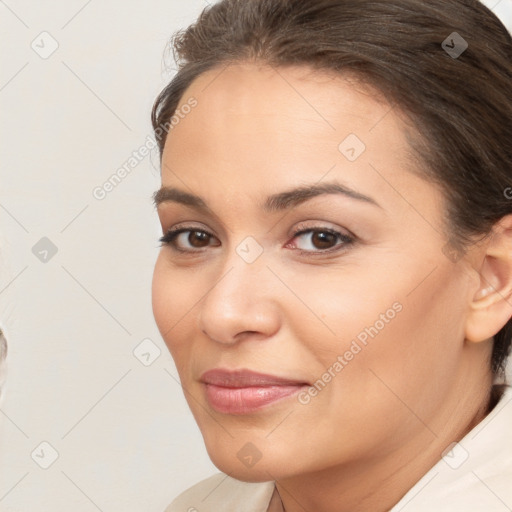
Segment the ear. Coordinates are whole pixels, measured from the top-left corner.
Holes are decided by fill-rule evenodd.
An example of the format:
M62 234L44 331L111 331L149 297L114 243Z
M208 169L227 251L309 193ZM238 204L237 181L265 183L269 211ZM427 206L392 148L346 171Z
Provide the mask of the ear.
M480 285L471 302L469 311L466 321L466 329L465 334L467 341L478 342L492 338L507 322L512 316L512 215L507 215L501 219L493 226L492 233L485 245L483 260L479 258L481 268L477 268L480 276Z

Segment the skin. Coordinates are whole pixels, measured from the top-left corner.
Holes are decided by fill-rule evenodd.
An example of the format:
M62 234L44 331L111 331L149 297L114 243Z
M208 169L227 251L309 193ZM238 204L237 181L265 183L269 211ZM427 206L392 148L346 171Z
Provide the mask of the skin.
M163 233L178 225L211 232L213 237L180 236L178 246L196 253L180 253L167 244L162 247L154 270L153 309L157 325L173 357L187 398L213 463L224 472L243 481L275 481L283 505L273 502L274 510L332 512L387 511L435 464L450 443L460 439L485 416L493 377L488 367L493 337L512 315L510 250L512 221L507 217L496 227L494 236L475 246L454 263L443 251L447 240L442 227L443 196L440 190L410 171L416 163L410 157L404 118L375 92L343 77L297 67L275 69L259 63L239 63L205 72L192 83L179 104L196 97L198 105L171 130L165 145L162 162L162 183L202 197L214 213L206 213L170 200L157 206ZM242 368L314 383L350 348L351 341L397 302L403 309L305 406L294 395L246 416L218 413L208 404L200 377L209 368ZM381 207L337 194L323 194L286 211L266 213L261 206L268 196L301 185L336 181L374 199ZM346 245L336 239L324 247L311 233L293 237L296 227L330 229L355 235L355 243ZM351 132L365 143L367 149L352 163L337 148ZM254 238L264 250L254 263L246 263L235 250L248 235ZM250 441L262 455L251 469L242 464L236 453ZM321 254L329 246L339 251Z

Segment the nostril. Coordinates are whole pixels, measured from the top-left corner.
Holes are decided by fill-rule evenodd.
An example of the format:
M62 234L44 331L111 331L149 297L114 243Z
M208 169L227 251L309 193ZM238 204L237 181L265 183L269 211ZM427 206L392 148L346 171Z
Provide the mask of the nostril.
M204 330L202 330L202 333L208 338L212 341L218 343L222 343L222 342L213 337Z
M259 331L243 331L238 333L231 337L227 338L217 338L212 336L207 332L203 328L202 333L213 342L221 344L232 344L241 341L247 337L252 337L256 335L260 335Z

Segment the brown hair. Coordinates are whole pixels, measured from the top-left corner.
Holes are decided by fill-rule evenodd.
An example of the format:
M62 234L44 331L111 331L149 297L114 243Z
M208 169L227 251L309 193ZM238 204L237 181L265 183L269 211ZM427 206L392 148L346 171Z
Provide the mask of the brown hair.
M161 155L165 144L169 123L186 89L201 73L233 62L256 60L275 66L302 65L315 69L352 74L381 93L412 120L416 131L410 143L422 164L416 172L440 185L446 200L446 224L449 243L461 254L474 240L475 235L488 236L493 224L512 211L512 196L506 193L512 183L512 39L506 28L493 13L477 0L289 0L223 0L203 10L195 24L173 35L172 50L180 69L154 102L152 121ZM512 338L512 319L495 335L491 365L494 372L502 371L509 352Z

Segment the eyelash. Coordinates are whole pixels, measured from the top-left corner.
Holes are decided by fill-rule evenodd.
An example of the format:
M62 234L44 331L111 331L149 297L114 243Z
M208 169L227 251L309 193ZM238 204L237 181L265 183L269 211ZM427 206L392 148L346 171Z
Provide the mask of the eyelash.
M341 251L351 245L355 243L355 237L327 228L319 226L304 228L299 226L293 234L292 239L294 239L301 235L308 233L328 233L337 237L338 241L344 242L329 249L323 250L309 251L301 249L295 249L302 255L306 255L311 256L328 254ZM205 251L202 249L194 250L178 248L175 243L175 239L182 233L191 232L197 232L205 234L214 238L213 234L205 230L192 227L178 227L180 228L171 229L163 236L158 240L163 245L169 246L173 250L182 253L200 253Z

